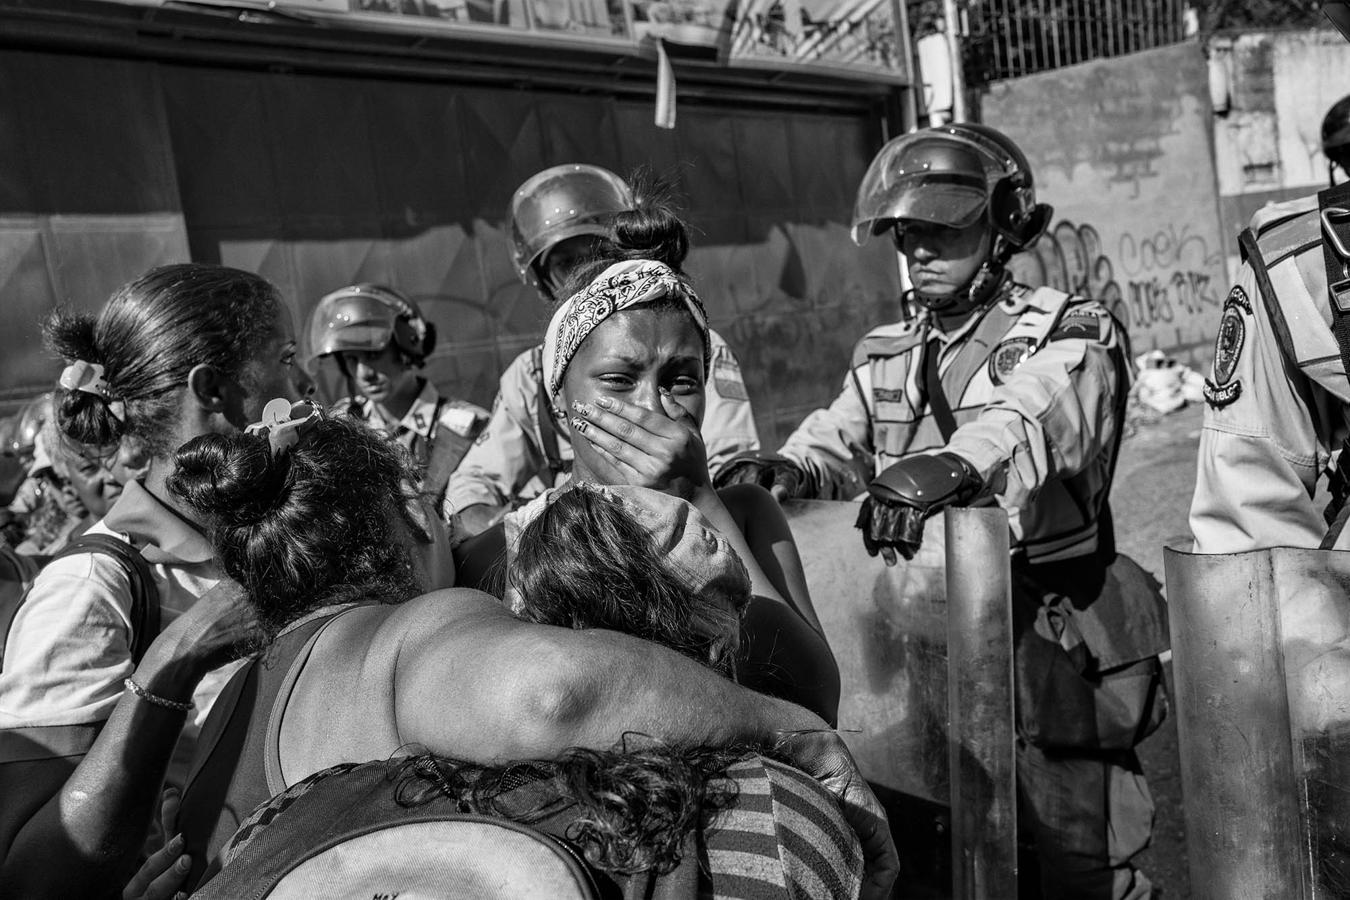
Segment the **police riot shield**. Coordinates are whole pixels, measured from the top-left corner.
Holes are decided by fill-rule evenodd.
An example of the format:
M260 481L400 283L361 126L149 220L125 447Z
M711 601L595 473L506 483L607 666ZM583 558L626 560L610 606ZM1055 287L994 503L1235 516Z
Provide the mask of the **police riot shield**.
M1249 898L1304 900L1350 896L1350 690L1350 553L1281 548L1231 555L1194 555L1168 549L1166 566L1178 727L1192 893L1202 900Z
M950 807L952 898L1003 898L1016 896L1016 852L1011 609L1008 520L998 509L953 509L928 521L922 547L913 560L888 568L880 558L868 558L855 525L859 504L796 500L785 504L815 607L839 665L842 687L838 719L840 730L864 774L882 797L903 795Z

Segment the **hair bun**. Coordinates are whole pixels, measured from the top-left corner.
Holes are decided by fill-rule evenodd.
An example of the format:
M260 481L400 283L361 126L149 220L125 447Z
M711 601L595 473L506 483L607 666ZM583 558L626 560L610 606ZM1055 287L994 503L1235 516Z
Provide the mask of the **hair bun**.
M171 491L197 511L217 520L217 524L232 527L255 525L281 502L286 491L289 468L289 454L272 455L266 436L239 434L209 434L194 438L177 451L174 470L168 482Z
M612 221L613 244L620 255L628 259L653 259L664 263L679 272L689 250L688 228L676 213L667 189L644 175L634 178L635 205L633 209L616 214Z

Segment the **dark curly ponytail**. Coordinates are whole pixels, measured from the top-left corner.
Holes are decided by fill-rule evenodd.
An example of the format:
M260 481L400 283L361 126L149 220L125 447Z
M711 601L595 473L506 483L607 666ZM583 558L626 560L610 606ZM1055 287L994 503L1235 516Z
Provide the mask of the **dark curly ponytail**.
M220 567L246 589L267 637L310 610L329 603L368 599L400 603L420 591L411 567L407 536L397 532L402 499L413 479L407 455L396 444L357 421L335 417L314 423L295 446L274 455L265 436L239 433L202 435L186 443L175 455L175 469L166 482L171 494L203 517Z

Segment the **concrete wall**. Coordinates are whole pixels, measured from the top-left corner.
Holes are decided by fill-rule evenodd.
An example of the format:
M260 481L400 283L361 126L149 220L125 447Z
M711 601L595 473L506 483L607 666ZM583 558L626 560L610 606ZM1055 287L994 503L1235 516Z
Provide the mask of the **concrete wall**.
M982 121L1008 133L1025 151L1035 172L1039 197L1055 206L1052 229L1033 250L1014 259L1015 270L1025 280L1085 293L1112 303L1129 326L1135 354L1158 347L1192 363L1208 355L1227 285L1212 145L1207 63L1198 44L1186 43L993 84L982 103Z
M1328 166L1320 146L1320 124L1330 105L1350 92L1350 45L1333 29L1258 33L1216 38L1210 44L1210 67L1216 90L1215 153L1222 214L1229 235L1226 250L1233 268L1237 262L1236 234L1245 226L1253 213L1263 205L1306 195L1328 185Z

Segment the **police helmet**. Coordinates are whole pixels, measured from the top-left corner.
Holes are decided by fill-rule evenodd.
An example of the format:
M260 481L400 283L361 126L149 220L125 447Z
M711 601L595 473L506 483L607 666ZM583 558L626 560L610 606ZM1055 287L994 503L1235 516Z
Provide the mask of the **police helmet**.
M581 235L606 236L609 232L607 217L633 208L635 203L631 189L620 177L601 167L585 164L565 164L541 171L522 184L512 196L509 211L512 245L512 260L518 276L524 282L542 290L537 267L547 252L562 240Z
M1004 243L1003 256L1028 247L1045 231L1053 211L1049 205L1036 202L1032 173L1024 155L1009 137L990 127L972 123L960 123L920 130L891 140L873 160L859 188L853 218L853 238L860 246L869 237L890 229L897 220L917 220L957 228L968 227L985 216Z
M48 393L35 398L27 403L16 416L12 432L7 435L8 443L4 449L21 458L31 459L35 453L45 423L53 417L52 395Z
M342 288L322 297L309 320L309 347L314 358L345 352L380 352L391 343L411 363L419 365L433 352L436 337L434 324L426 320L415 303L403 294L387 286L365 283Z
M1329 108L1321 123L1321 149L1327 159L1343 168L1347 168L1346 162L1350 160L1350 95L1340 99Z

